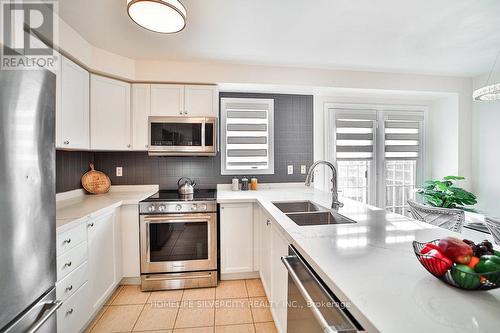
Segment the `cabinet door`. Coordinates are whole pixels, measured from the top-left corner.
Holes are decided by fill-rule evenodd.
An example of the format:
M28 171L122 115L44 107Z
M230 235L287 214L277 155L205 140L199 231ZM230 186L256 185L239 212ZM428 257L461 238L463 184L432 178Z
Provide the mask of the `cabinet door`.
M271 258L270 254L271 252L271 220L266 214L262 214L260 233L260 272L262 282L267 295L270 299L271 291Z
M185 114L184 103L184 85L157 84L151 84L151 116L180 116Z
M272 281L271 288L271 304L275 305L273 309L275 316L276 325L279 332L286 332L287 314L287 309L288 273L280 258L288 254L288 242L276 225L273 222L272 229L272 238L271 242L272 246L271 253L271 277Z
M89 149L90 145L89 90L89 73L83 68L62 56L60 79L60 103L58 113L57 130L59 131L57 147L65 149Z
M88 222L88 251L89 255L88 259L89 271L89 300L92 313L101 306L113 290L115 283L115 255L114 257L115 247L114 222L115 216L114 212L102 216Z
M96 75L91 75L91 148L97 150L131 150L131 131L130 120L131 116L130 107L130 84L120 81Z
M90 318L91 311L89 310L88 295L91 290L87 282L82 285L72 296L65 300L62 306L57 311L57 332L74 333L82 332L87 322Z
M221 250L221 274L232 273L236 273L253 272L253 203L244 203L242 204L225 204L221 205L220 217L221 237L221 242L220 246Z
M185 110L189 116L217 117L218 117L218 91L217 86L195 85L185 85Z
M151 112L151 85L147 84L133 84L132 87L132 150L147 150L149 141L148 138L148 118Z

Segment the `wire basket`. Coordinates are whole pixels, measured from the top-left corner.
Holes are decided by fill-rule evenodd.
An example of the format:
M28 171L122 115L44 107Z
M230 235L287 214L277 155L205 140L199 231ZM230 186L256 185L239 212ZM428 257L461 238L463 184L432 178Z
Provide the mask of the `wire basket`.
M421 243L413 240L413 246L416 257L426 270L437 278L452 286L466 290L490 290L500 287L500 271L484 273L466 272L459 269L454 262L450 268L448 268L450 264L443 260L427 254L421 254L422 249L428 244L431 243L438 246L440 239L429 242Z

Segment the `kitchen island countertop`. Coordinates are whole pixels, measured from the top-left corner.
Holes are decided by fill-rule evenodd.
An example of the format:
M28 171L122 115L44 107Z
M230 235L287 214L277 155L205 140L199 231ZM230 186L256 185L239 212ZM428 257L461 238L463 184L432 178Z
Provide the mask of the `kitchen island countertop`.
M313 226L298 226L271 203L275 201L310 200L326 207L331 204L331 194L306 187L302 184L263 186L259 191L231 191L225 186L218 186L218 203L255 202L277 222L282 232L341 301L345 302L350 306L349 310L367 331L396 332L498 332L500 325L500 290L482 291L471 291L459 290L436 279L419 264L412 250L412 240L427 241L449 236L454 236L480 241L485 238L485 234L466 229L459 234L395 214L388 213L384 210L341 198L345 205L338 212L358 222L354 224Z

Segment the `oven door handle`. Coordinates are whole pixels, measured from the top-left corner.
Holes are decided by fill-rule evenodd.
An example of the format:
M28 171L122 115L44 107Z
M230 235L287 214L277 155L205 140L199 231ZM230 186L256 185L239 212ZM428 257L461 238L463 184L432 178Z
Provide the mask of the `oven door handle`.
M152 216L148 216L144 217L144 222L148 223L152 222L157 223L162 223L160 222L169 223L198 222L201 220L205 220L209 221L213 218L209 215L202 215L198 214L194 215L183 214L181 215L174 215Z

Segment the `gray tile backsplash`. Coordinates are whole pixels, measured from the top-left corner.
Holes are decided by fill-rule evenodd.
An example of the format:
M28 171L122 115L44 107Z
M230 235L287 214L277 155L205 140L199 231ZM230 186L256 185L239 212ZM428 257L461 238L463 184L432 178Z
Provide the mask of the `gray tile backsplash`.
M159 184L162 189L176 188L176 182L180 177L185 176L194 178L201 188L213 187L220 183L229 183L234 176L221 176L220 154L214 157L149 157L146 152L75 152L57 151L56 188L58 193L81 187L80 178L88 169L88 164L93 161L97 170L104 171L110 178L113 185ZM268 94L258 94L221 92L219 97L254 98L274 98L275 105L275 175L258 175L259 182L295 182L304 181L305 175L300 174L300 166L305 164L308 168L313 162L313 97L308 95ZM123 167L123 177L115 177L115 167ZM287 175L287 165L294 165L294 175Z

